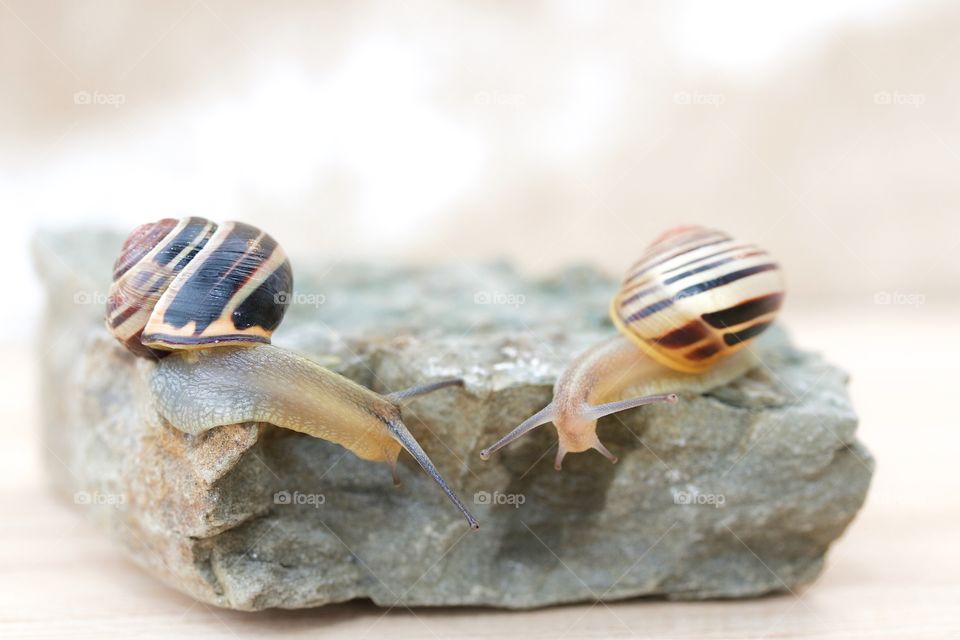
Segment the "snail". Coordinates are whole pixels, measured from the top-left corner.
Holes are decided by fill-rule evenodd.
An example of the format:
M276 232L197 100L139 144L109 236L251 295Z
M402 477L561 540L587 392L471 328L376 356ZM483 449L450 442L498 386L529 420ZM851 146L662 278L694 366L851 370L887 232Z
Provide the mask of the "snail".
M442 489L475 530L479 524L449 486L401 419L401 405L407 400L444 387L463 384L460 379L436 381L382 396L300 355L271 345L271 337L287 310L285 295L292 290L292 269L284 251L271 236L253 226L238 222L216 223L195 216L178 220L169 218L137 227L128 237L115 264L106 315L107 328L119 342L136 355L157 360L149 375L149 385L158 413L176 428L194 435L222 425L247 422L265 422L337 443L365 460L388 462L392 469L394 482L398 484L397 461L401 448L407 451Z
M784 287L781 270L766 252L754 245L740 242L721 232L697 226L682 226L669 230L654 241L626 274L608 312L620 334L592 347L574 360L555 383L553 401L481 453L482 460L539 426L553 421L560 438L554 466L559 471L566 454L594 449L615 464L617 458L600 441L596 432L598 418L639 406L661 402L677 402L677 391L699 392L729 381L755 366L757 360L744 348L771 324L783 301Z

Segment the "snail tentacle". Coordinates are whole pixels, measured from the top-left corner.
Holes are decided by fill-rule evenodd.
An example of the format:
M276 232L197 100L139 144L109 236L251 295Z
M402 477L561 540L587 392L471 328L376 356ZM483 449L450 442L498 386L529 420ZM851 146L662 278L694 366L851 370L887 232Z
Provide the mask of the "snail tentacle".
M403 390L387 394L384 396L397 404L401 404L412 398L427 394L445 388L455 386L464 387L464 381L460 378L451 378L417 385Z
M585 412L585 415L589 415L592 419L598 419L616 413L638 407L659 402L675 403L679 400L677 394L674 393L645 396L588 407Z
M593 449L597 451L613 464L616 464L620 459L607 449L598 438L595 433L588 449ZM558 444L558 448L554 463L554 468L557 472L562 470L562 462L566 454L570 452L565 445L562 437Z
M613 454L598 440L594 444L593 448L599 452L612 463L615 464L618 462L618 457Z
M558 447L554 462L554 468L557 472L562 470L562 462L564 458L568 452L564 446L562 438L558 444Z
M524 435L535 428L553 421L555 417L555 411L554 404L550 403L538 412L525 420L518 426L489 447L480 452L480 456L483 460L487 460L491 454Z
M427 474L431 476L457 508L461 511L472 529L479 530L479 524L457 495L447 484L422 448L403 423L396 418L386 423L388 428L397 440L410 455L414 458ZM399 478L394 471L394 480L396 484Z

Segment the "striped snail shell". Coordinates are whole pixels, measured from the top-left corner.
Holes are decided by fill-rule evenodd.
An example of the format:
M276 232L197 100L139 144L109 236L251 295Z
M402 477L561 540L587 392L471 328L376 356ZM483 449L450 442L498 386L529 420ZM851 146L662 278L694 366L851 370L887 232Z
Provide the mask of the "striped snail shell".
M109 331L134 354L145 357L162 357L174 350L195 349L221 345L247 346L269 343L287 308L285 293L292 290L292 269L285 252L271 236L253 226L237 222L218 224L201 217L169 218L142 225L130 233L114 266L113 281L108 298L106 321Z
M653 359L675 370L692 373L705 371L720 359L741 349L773 322L784 296L784 283L781 269L766 251L752 244L740 242L721 232L697 226L685 226L672 229L655 240L628 272L610 306L610 316L620 332Z

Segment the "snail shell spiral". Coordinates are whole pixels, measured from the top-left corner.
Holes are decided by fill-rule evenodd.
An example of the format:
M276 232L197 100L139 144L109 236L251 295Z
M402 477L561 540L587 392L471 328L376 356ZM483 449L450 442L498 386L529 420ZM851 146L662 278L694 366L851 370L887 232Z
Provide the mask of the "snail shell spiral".
M162 357L173 350L205 348L220 345L248 346L270 342L272 334L284 316L293 281L291 265L284 251L271 236L251 225L237 222L215 223L199 216L177 220L169 218L142 225L130 233L114 266L113 281L108 298L106 320L108 330L134 354L145 357Z
M718 360L743 348L773 322L784 296L784 283L781 269L766 251L752 244L740 242L721 232L697 226L685 226L668 231L651 244L640 259L629 270L611 304L610 316L620 332L655 360L675 370L692 373L703 372Z

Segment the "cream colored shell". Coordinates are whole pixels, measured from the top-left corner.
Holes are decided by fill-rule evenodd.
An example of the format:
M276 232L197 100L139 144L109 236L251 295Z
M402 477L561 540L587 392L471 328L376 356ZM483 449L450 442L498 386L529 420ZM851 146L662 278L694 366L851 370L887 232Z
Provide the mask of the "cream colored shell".
M784 284L781 269L767 252L753 244L740 242L721 232L701 227L689 226L672 229L656 240L628 272L611 304L610 315L619 331L655 360L675 370L693 373L705 371L719 360L743 348L773 322L784 296Z

